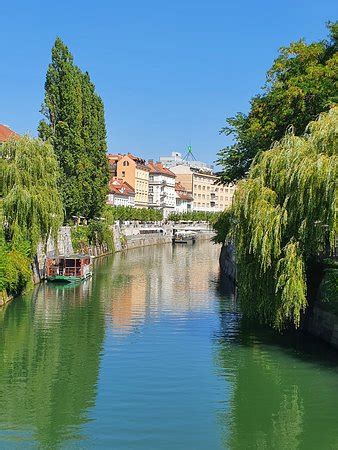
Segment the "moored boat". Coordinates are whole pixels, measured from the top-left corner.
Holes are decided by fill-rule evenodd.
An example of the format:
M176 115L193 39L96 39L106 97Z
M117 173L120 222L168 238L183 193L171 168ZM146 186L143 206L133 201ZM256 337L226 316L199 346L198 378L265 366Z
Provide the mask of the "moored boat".
M173 244L180 243L182 244L195 243L197 237L197 233L192 231L179 230L175 230L173 235L173 239L172 240Z
M58 282L65 282L67 283L80 281L86 279L92 275L92 257L89 255L73 254L75 255L65 256L61 255L56 257L46 259L46 277L47 281Z

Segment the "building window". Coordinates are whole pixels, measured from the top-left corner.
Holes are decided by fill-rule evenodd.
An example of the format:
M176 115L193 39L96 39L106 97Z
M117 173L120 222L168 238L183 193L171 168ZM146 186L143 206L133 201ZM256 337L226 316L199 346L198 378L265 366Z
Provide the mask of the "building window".
M122 177L125 177L125 171L122 171Z
M129 166L129 162L128 161L124 161L123 164L123 166Z

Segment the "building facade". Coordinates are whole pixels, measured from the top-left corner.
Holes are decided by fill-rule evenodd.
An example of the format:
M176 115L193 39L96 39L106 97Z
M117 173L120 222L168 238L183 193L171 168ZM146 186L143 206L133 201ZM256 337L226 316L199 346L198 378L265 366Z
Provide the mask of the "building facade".
M176 202L175 181L176 175L168 169L164 167L162 163L154 163L152 160L148 161L149 175L149 208L160 209L163 213L163 217L167 218L171 212L175 211Z
M107 200L107 204L113 206L126 206L135 207L135 192L133 188L129 184L123 180L118 178L110 179L109 186L109 192Z
M146 164L145 160L130 153L125 155L117 154L110 154L107 156L109 165L111 179L114 178L120 178L131 186L135 192L135 207L140 208L148 208L149 173L149 169Z
M222 211L231 205L233 196L235 189L234 185L223 186L217 184L219 179L216 175L199 170L185 165L179 165L171 168L171 169L176 175L177 181L181 183L193 197L193 211L217 212Z
M193 199L192 195L188 191L180 182L176 182L175 184L176 202L175 212L179 213L183 213L190 212L193 210Z

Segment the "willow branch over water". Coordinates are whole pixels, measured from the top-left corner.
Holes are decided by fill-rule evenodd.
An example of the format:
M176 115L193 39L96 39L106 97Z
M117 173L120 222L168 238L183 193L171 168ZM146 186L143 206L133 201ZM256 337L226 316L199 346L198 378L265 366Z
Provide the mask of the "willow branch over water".
M280 329L291 323L296 327L299 326L301 314L307 308L307 270L311 264L325 248L327 241L332 245L336 226L336 190L338 134L338 107L333 107L329 112L321 115L318 120L310 123L303 137L295 136L292 129L269 150L258 155L251 166L248 179L239 182L232 207L222 215L216 226L218 241L234 240L236 247L236 256L238 267L239 297L244 313Z

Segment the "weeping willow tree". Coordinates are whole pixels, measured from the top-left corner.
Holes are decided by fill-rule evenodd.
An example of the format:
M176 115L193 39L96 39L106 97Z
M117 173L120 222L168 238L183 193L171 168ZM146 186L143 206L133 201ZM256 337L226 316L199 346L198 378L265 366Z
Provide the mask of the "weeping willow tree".
M1 215L0 244L1 257L0 268L0 291L5 291L9 294L16 294L23 289L31 277L30 264L36 253L38 242L46 243L49 235L56 236L57 231L63 220L63 209L61 199L57 189L57 182L59 175L59 167L52 146L40 140L25 136L19 139L11 139L0 147L0 211Z
M254 161L250 169L248 179L240 182L236 191L232 207L221 217L216 226L219 242L235 241L238 275L239 297L244 314L255 317L279 330L291 323L296 327L299 326L301 314L307 307L307 279L309 267L328 246L333 245L336 222L336 191L338 132L338 107L334 107L328 113L324 113L318 120L310 123L303 137L295 136L292 129L269 150L260 154Z

